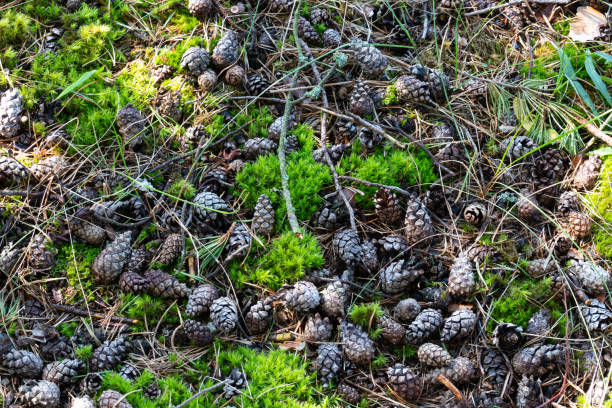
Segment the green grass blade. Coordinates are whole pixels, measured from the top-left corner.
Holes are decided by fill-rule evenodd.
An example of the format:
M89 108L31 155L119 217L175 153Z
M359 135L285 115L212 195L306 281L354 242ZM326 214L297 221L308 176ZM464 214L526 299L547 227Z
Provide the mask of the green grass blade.
M596 51L595 54L600 57L604 59L606 63L612 64L612 55L605 53L601 51Z
M582 85L577 79L575 71L572 65L570 60L563 50L562 48L557 48L561 63L560 68L565 76L569 81L572 86L576 92L583 100L595 115L598 115L598 111L590 97L587 92Z
M74 92L83 85L96 74L99 70L92 70L87 72L86 72L80 76L77 80L64 89L60 94L55 100L59 100L65 96Z
M606 85L597 71L593 62L592 54L588 52L585 58L585 67L588 74L592 80L595 86L600 93L604 98L610 107L612 107L612 99Z

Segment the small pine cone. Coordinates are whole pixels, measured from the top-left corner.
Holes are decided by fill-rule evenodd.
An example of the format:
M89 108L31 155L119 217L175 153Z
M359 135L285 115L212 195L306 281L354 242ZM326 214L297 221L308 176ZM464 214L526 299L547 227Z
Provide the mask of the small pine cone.
M321 38L315 29L309 21L302 17L299 16L297 26L298 31L298 35L308 43L311 44L316 44L321 42Z
M551 323L551 312L547 309L543 308L533 314L529 320L527 325L526 332L532 335L542 337L547 335L550 329Z
M150 295L165 298L177 299L187 297L189 294L189 290L185 284L179 282L177 278L160 270L153 269L146 272L143 276L147 283L147 290Z
M517 211L519 218L527 222L533 222L537 221L541 218L539 206L536 196L532 194L525 190L522 190L519 199L517 203Z
M353 229L347 228L338 231L334 235L332 243L333 249L334 251L345 264L350 267L355 265L361 261L361 245L359 237Z
M423 309L421 312L407 328L406 333L407 341L411 344L420 344L439 331L442 326L444 320L440 312L434 309Z
M402 325L391 318L385 315L377 318L376 324L377 328L381 329L381 335L384 340L389 343L393 345L399 345L405 343L405 336L406 330Z
M555 272L557 267L557 263L553 259L549 258L541 258L530 261L526 268L529 275L534 278L540 278L551 273Z
M418 291L418 293L423 302L423 307L429 308L433 308L442 310L446 310L450 304L452 299L450 295L448 294L448 290L441 285L433 286L426 287Z
M51 242L44 234L35 234L29 242L26 252L29 265L35 270L42 271L50 270L54 266L56 262L54 254L48 247Z
M328 282L335 277L330 270L326 268L321 269L313 270L304 277L304 280L312 282L317 285L320 285Z
M210 308L210 315L216 327L223 332L230 332L235 328L238 321L238 317L236 305L233 300L228 297L221 297L215 300L214 300Z
M65 337L59 336L40 345L40 353L44 356L49 356L46 358L51 358L56 359L61 358L65 358L72 355L73 351L71 345Z
M516 325L511 323L500 322L496 327L493 332L493 344L501 349L506 350L511 350L517 347L522 343L523 339L523 331L522 327Z
M533 376L527 376L523 375L517 386L516 395L516 408L534 408L541 405L543 401L542 388L540 379L534 380Z
M410 246L406 239L399 235L392 234L384 237L378 240L378 244L381 251L388 259L394 259L399 256L403 255L407 250L408 252Z
M421 81L426 82L429 86L431 97L440 102L446 99L446 94L450 94L451 90L450 85L450 80L444 72L419 65L415 65L410 68L410 74Z
M325 157L325 150L328 153L333 164L337 164L346 152L347 152L348 148L346 144L338 144L330 147L325 146L317 149L313 152L313 158L315 162L323 164L327 164Z
M564 216L568 216L572 211L581 211L582 207L579 196L575 192L571 191L565 191L559 196L557 204L557 208L559 213Z
M325 205L313 215L314 227L329 230L334 230L340 225L344 223L346 217L344 216L346 215L343 209L335 205Z
M555 257L556 257L560 260L567 258L568 253L574 246L574 244L570 238L565 236L560 236L553 240L550 250L551 249Z
M411 75L402 75L396 79L394 86L399 102L418 103L429 105L433 105L430 92L430 88L428 83L420 80L416 77Z
M341 34L336 30L332 28L327 28L323 33L323 43L326 48L336 48L340 46L342 42Z
M467 250L465 253L469 260L475 263L482 264L488 261L490 262L494 262L500 258L500 254L494 247L486 245L475 245Z
M300 150L300 143L298 138L294 135L289 135L286 137L285 146L285 151L287 155Z
M329 25L332 20L330 12L327 8L320 7L310 8L310 22L314 25Z
M568 272L572 274L586 291L594 296L607 294L608 285L611 281L611 277L609 272L603 268L589 261L575 260L570 266Z
M264 138L253 138L246 141L243 148L243 152L246 158L253 160L260 156L263 156L276 153L277 145L272 139Z
M438 124L433 128L432 137L433 141L436 143L444 144L453 142L459 138L458 132L456 127L446 122Z
M48 177L52 178L55 176L61 177L67 170L69 165L64 157L55 155L57 156L50 156L42 160L35 164L30 167L30 172L37 180L42 180Z
M67 384L75 382L79 373L84 368L83 361L76 359L63 359L65 360L51 362L45 366L42 372L42 379L59 384Z
M125 272L120 275L119 282L119 287L122 292L127 293L137 294L141 294L146 292L148 288L148 281L137 273L133 272Z
M129 259L124 267L126 272L141 273L149 264L151 256L149 251L141 248L135 248L131 251Z
M367 333L359 326L347 321L343 321L340 325L340 340L343 345L343 351L348 360L349 360L355 364L366 366L371 362L374 357L375 351L374 342L369 338Z
M185 320L183 323L183 329L188 338L193 341L196 346L201 347L205 347L212 343L213 339L212 333L210 329L206 324L193 320Z
M397 303L393 310L393 315L403 322L411 322L421 313L421 308L419 304L416 300L411 298L406 298Z
M215 224L221 223L224 215L220 212L232 212L232 210L226 201L213 192L203 191L195 196L194 203L196 206L194 209L195 214L203 221Z
M136 147L142 143L142 138L144 134L146 126L146 120L140 111L130 104L127 104L119 110L116 117L116 121L119 128L119 133L122 135L124 144L132 148Z
M21 183L25 178L26 180L28 174L25 167L20 163L16 160L11 157L0 157L0 185L5 185L16 184Z
M304 281L298 281L293 285L291 289L287 290L284 295L284 299L287 307L291 310L297 312L308 312L318 307L321 301L321 298L316 287L312 282Z
M486 220L487 216L487 208L481 203L472 203L467 205L463 212L463 216L466 221L470 224L476 226L480 226Z
M361 117L372 114L374 111L374 104L370 96L370 88L367 83L362 81L358 81L354 86L350 98L348 107L351 112Z
M91 373L86 375L80 383L80 387L83 393L87 395L92 396L96 394L101 387L103 380L101 375L97 373Z
M0 137L7 138L13 138L19 133L20 127L20 120L23 109L23 98L17 89L9 89L0 95Z
M446 320L442 331L441 338L442 342L448 342L460 340L466 338L475 328L477 321L476 316L472 310L463 308L455 311Z
M188 9L191 15L195 17L201 21L205 19L209 14L211 10L213 5L211 0L189 0L188 5Z
M503 384L505 381L508 371L505 360L501 353L497 350L492 348L488 348L482 353L480 364L483 370L485 377L485 381L494 385Z
M388 378L388 384L392 390L404 400L409 401L417 400L421 395L423 388L423 382L419 376L402 364L397 364L388 368L386 373Z
M377 249L375 244L373 240L366 239L362 242L361 261L362 263L369 272L373 272L377 270L378 264L378 260Z
M586 304L581 306L580 310L587 329L591 332L596 333L607 333L612 324L612 313L605 305L605 304L595 299L590 299Z
M451 362L448 366L435 369L428 373L426 377L426 382L431 383L437 383L437 379L439 375L443 375L456 385L460 385L469 383L473 381L473 379L477 377L477 370L473 363L470 359L463 357L457 357L451 361Z
M567 233L573 238L577 240L586 238L591 235L591 218L587 215L577 211L572 211L568 215L562 222L562 226Z
M247 329L250 333L256 335L265 332L270 326L273 313L273 308L272 299L271 297L260 300L251 307L244 318Z
M321 292L321 308L324 313L331 317L342 317L345 313L345 305L347 298L346 290L342 283L338 280L336 280L328 284Z
M587 159L580 164L574 175L573 184L576 188L581 189L589 190L593 188L598 180L602 163L600 156L594 155L590 155Z
M356 388L344 383L338 385L337 390L342 400L348 404L355 405L359 403L361 399L361 394Z
M158 94L155 101L155 104L157 111L160 115L168 118L176 122L181 122L182 116L183 114L180 105L181 97L178 92L163 91Z
M114 340L107 340L94 350L90 363L90 367L97 371L112 370L118 365L129 352L130 342L124 337L119 337Z
M22 251L20 248L15 247L12 243L8 243L0 252L0 271L5 273L9 277L20 258Z
M69 224L73 234L87 243L91 245L98 246L102 245L106 239L107 235L105 230L101 227L88 221L74 218Z
M274 142L278 144L280 137L282 129L282 124L283 116L280 116L271 123L268 128L268 138L273 140ZM287 130L289 131L296 127L298 124L295 113L293 111L287 119Z
M250 96L256 96L265 95L265 94L270 86L270 82L258 72L252 72L247 74L244 81L244 85L245 89Z
M402 259L392 263L382 270L380 274L381 289L386 293L393 294L398 294L405 290L410 284L414 282L422 276L424 272L422 269L416 269L411 266L408 261Z
M226 246L229 255L243 256L246 255L252 239L251 234L247 228L243 223L238 223L233 229L228 239Z
M216 288L209 284L202 284L194 289L190 295L187 304L185 311L189 317L196 317L204 315L208 313L213 302L220 297Z
M405 220L404 235L407 241L410 245L415 244L425 245L429 243L430 239L433 234L433 224L427 209L421 200L417 197L413 197L407 201L407 206Z
M348 144L353 139L357 136L358 129L354 122L341 119L338 119L335 124L334 128L334 132L335 142L338 144Z
M243 83L245 75L245 69L241 66L236 64L231 67L226 71L225 76L225 80L229 85L237 86Z
M200 47L195 46L187 49L183 54L180 64L181 69L185 70L190 74L197 77L205 72L210 62L210 55L205 49Z
M197 81L199 86L201 90L206 91L210 91L214 89L217 83L218 78L216 72L211 69L206 69L203 73L199 75Z
M383 75L387 67L387 58L382 52L373 46L356 38L352 38L351 41L353 43L350 48L354 53L354 57L356 62L360 67L364 75L369 78L377 78Z
M156 380L154 382L147 386L143 388L143 395L148 399L152 401L154 401L160 397L162 392Z
M43 368L43 361L37 354L23 350L13 349L0 356L0 364L8 373L10 375L26 378L38 378L40 375Z
M399 199L395 193L385 187L377 189L374 199L376 213L380 221L388 225L392 225L400 219L402 215L402 211Z
M317 356L315 364L319 378L326 384L335 381L342 367L342 353L336 344L321 344L317 350Z
M525 26L525 22L523 17L523 13L519 6L509 6L501 10L502 16L505 24L517 32L522 30Z
M56 383L44 380L39 381L28 384L24 384L18 390L23 394L23 398L29 406L54 408L59 406L60 402L60 389Z
M95 279L100 282L105 283L112 283L121 273L130 256L131 250L131 244L132 231L127 231L121 234L118 234L114 240L106 246L94 260L91 267Z
M218 68L224 68L234 63L238 58L239 48L240 44L239 43L238 34L232 30L228 30L226 34L220 39L213 51L212 56L212 60Z
M302 337L308 342L313 342L315 343L328 341L331 336L333 327L329 320L328 316L323 318L317 312L314 316L310 316L307 321L305 325Z
M74 398L71 403L70 408L95 408L95 406L93 402L89 396L85 395L83 396ZM67 1L71 1L73 0L69 0ZM78 0L79 2L82 0Z
M548 344L541 344L521 349L516 353L512 359L512 365L516 373L521 374L541 376L554 369L555 364L564 362L564 350L560 345Z
M131 382L137 378L140 377L141 373L136 367L130 364L127 364L122 366L120 371L119 373L120 377L126 380L127 381Z
M513 161L518 159L526 155L537 148L535 142L530 138L526 136L512 136L505 139L500 143L499 150L503 156L505 154L507 159Z
M157 262L163 265L167 266L172 264L176 262L180 255L182 251L183 247L183 239L181 238L181 234L176 233L168 235L164 241L160 246L154 259L153 258L153 262Z
M160 65L153 68L150 72L151 79L154 84L159 84L172 76L173 67L166 65Z
M467 299L472 293L475 287L475 279L473 271L473 264L466 255L457 257L451 266L449 273L448 284L448 290L450 295L458 299Z
M98 408L132 408L131 404L126 400L125 396L118 392L113 390L107 390L102 393L98 399Z
M442 347L432 343L424 343L418 348L417 353L418 358L421 363L427 366L436 367L442 367L446 366L450 364L452 360L450 353Z

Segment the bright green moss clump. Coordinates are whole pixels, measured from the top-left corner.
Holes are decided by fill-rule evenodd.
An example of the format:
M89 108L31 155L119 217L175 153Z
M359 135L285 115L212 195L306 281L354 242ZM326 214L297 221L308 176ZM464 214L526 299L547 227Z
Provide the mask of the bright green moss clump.
M72 244L66 244L59 247L57 257L58 261L54 269L54 273L58 276L64 275L69 283L76 291L75 298L82 299L84 295L89 297L93 286L90 266L100 252L100 248L81 243L74 243Z
M31 18L24 14L16 12L10 8L8 11L4 12L2 18L0 18L0 47L3 47L7 45L20 45L30 34L36 30L36 25Z
M612 259L612 156L607 156L604 161L598 186L596 190L587 195L587 200L591 203L598 214L605 222L600 223L595 232L595 244L598 251L607 258Z

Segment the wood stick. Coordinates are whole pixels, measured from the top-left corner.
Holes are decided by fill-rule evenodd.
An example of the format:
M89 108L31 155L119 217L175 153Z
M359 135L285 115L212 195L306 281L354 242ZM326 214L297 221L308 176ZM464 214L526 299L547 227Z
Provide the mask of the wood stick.
M53 303L50 305L55 309L62 312L84 317L89 317L102 320L107 318L107 316L101 313L93 312L89 312L84 310L78 309L72 306ZM117 316L111 316L110 321L114 323L120 323L132 325L135 325L139 323L139 319L133 319Z

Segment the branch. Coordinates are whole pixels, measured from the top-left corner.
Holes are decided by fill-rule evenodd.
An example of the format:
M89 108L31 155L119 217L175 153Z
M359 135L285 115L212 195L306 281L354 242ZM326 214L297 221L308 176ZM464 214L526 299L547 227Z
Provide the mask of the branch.
M395 186L381 184L364 180L354 177L342 175L338 177L341 179L358 183L368 186L383 188L387 188L388 189L396 192L406 197L413 197L413 194L405 190Z
M592 135L604 142L609 146L612 146L612 137L605 133L600 129L592 123L580 117L576 116L575 119L578 122Z
M213 390L227 383L227 379L223 381L218 383L210 387L201 390L196 393L186 400L180 404L173 407L174 408L181 408L185 406L205 393Z
M524 3L524 0L511 0L511 1L486 8L470 12L465 14L466 17L474 16L479 15L486 14L492 11L519 4ZM565 4L569 3L569 0L528 0L532 3L545 4Z
M107 318L107 316L103 314L99 313L93 313L73 307L73 306L52 303L50 304L54 309L62 312L84 317L89 317L103 320ZM111 316L110 321L114 323L122 323L131 325L135 325L139 323L139 320L135 319L126 318L118 316Z

